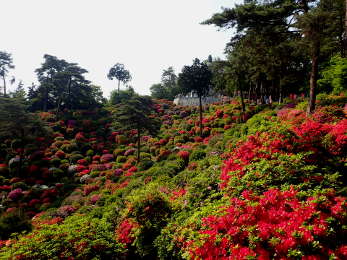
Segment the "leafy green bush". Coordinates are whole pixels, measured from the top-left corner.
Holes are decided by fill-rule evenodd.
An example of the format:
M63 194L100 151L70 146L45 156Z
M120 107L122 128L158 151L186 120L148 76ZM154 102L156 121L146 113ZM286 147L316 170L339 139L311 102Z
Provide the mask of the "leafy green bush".
M319 105L321 106L334 105L332 104L339 105L343 105L347 103L347 96L335 96L329 95L325 93L321 93L317 95L317 100Z
M79 160L84 158L84 156L80 154L76 154L78 153L74 154L71 154L69 158L69 159L71 163L75 163Z
M190 155L190 161L195 161L200 160L204 158L205 158L206 154L206 152L202 150L193 150L191 154Z
M124 249L123 245L116 241L114 234L114 228L112 224L104 218L93 218L81 215L75 215L65 219L62 224L55 224L53 223L62 221L58 218L48 220L54 224L47 225L42 225L42 228L31 233L30 236L22 236L19 241L0 251L0 259L22 258L29 259L56 259L72 257L80 259L115 259L116 256L121 256Z
M118 156L116 160L117 163L121 163L126 162L127 159L126 156Z
M154 162L151 160L147 158L143 159L142 159L140 163L138 165L139 170L143 171L148 169L153 166Z
M347 58L343 58L338 55L331 58L329 66L322 71L322 78L318 80L318 84L322 92L323 91L327 92L331 92L334 94L339 94L346 91L347 89Z
M60 163L61 165L61 160L58 158L54 158L50 160L50 164L55 167L59 167Z
M4 240L9 238L12 233L17 232L27 231L31 229L30 219L20 210L18 209L13 210L15 211L8 212L0 216L0 240Z
M18 183L14 183L12 186L13 189L21 188L22 190L26 190L30 187L28 185L23 182L16 182ZM1 180L0 182L1 184Z
M156 252L153 247L153 242L160 233L161 229L165 226L172 213L171 207L167 197L162 192L158 192L158 183L160 186L160 182L150 184L132 193L129 199L133 209L127 213L126 217L135 219L139 226L135 239L134 244L136 248L136 253L141 256L145 256L155 258Z

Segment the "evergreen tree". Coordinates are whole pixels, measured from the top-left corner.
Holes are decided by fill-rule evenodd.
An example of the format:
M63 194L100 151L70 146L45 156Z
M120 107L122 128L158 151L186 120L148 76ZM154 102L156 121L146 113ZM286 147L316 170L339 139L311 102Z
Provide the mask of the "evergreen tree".
M90 81L85 79L84 74L88 72L75 63L70 63L56 57L49 55L44 56L45 61L36 71L40 85L36 86L32 86L29 90L28 97L32 105L31 106L32 110L36 110L41 109L46 112L49 109L55 109L57 113L64 108L73 109L84 109L98 107L103 100L101 89L91 85Z
M161 83L155 84L154 84L150 87L151 95L153 98L160 99L175 100L174 99L180 91L179 88L177 81L178 81L178 78L174 71L173 67L170 67L162 72Z
M5 98L7 94L6 89L6 78L9 71L9 70L14 68L13 61L10 53L0 51L0 76L2 77L3 83L3 95Z
M259 44L255 49L258 55L251 59L252 63L256 62L256 57L262 57L264 68L258 66L254 67L255 70L252 76L255 77L257 82L266 80L272 82L276 79L276 75L280 75L279 92L281 97L283 82L283 77L290 71L292 71L292 64L295 59L287 55L289 52L287 48L293 43L295 44L295 49L299 49L310 58L311 71L310 74L310 100L307 112L311 113L314 109L317 84L319 59L323 57L325 53L334 52L338 51L340 45L338 41L341 37L343 31L336 29L341 20L341 6L342 0L332 1L334 0L294 0L290 1L284 0L257 1L244 1L243 4L237 5L233 8L226 8L220 13L213 15L213 17L203 23L206 24L213 24L222 28L229 28L236 27L237 35L232 39L236 41L252 35L255 42ZM259 35L262 42L257 40Z
M131 81L131 75L129 71L125 69L124 65L119 63L116 63L109 71L108 76L107 74L108 79L113 80L114 78L118 80L118 93L120 89L120 83L121 81L124 85L125 84L130 81Z
M200 60L196 58L191 66L184 66L181 73L179 74L178 83L182 94L187 94L192 92L197 94L199 99L200 126L200 136L202 136L202 126L203 128L202 121L202 97L207 96L211 87L212 79L212 73L207 65L207 64L200 62Z
M160 125L159 121L155 117L153 113L153 103L150 97L144 96L134 96L129 99L124 100L115 107L115 111L113 115L114 121L114 128L118 130L122 130L126 131L135 129L137 132L137 159L138 163L140 162L141 136L145 131L152 135L156 134L159 129Z
M35 137L41 136L45 136L49 134L49 132L43 122L39 119L37 115L28 112L28 107L25 101L22 97L11 98L5 97L0 97L0 140L2 141L7 138L18 141L16 143L16 152L20 159L18 174L21 174L22 162L24 155L26 145L35 142Z

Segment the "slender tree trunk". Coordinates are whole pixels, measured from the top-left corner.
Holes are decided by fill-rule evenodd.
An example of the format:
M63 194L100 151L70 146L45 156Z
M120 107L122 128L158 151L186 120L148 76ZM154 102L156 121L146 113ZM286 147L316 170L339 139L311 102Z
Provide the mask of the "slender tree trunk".
M279 85L279 97L278 102L280 105L283 101L283 92L281 80L280 78Z
M120 91L120 80L118 80L118 95Z
M311 60L312 62L312 66L310 74L310 91L309 104L307 109L307 113L311 113L315 110L316 94L317 84L318 74L318 70L319 60L318 62L320 51L320 43L318 42L314 44L313 49L314 47L313 52Z
M248 99L250 103L251 98L251 94L252 86L251 82L250 82L248 94Z
M56 120L58 120L58 116L60 108L61 101L61 97L59 97L56 111Z
M203 97L199 96L199 106L200 120L200 135L202 138L202 130L203 126L202 121L202 98Z
M72 109L71 94L71 83L72 81L71 76L70 76L68 84L68 92L69 106L70 111Z
M24 131L25 130L21 129L21 146L20 150L21 148L19 155L20 156L19 160L18 175L19 176L21 176L22 170L23 159L24 151L24 140L25 134L24 136Z
M264 102L264 92L263 85L263 81L261 81L260 86L260 96L261 104L265 103Z
M245 104L244 100L243 91L241 87L240 88L240 94L241 100L242 112L245 112L246 108L245 110Z
M346 56L347 48L347 0L345 0L345 14L344 29L343 46L342 56L344 57Z
M43 111L47 112L48 95L48 88L46 85L44 88L44 94L43 107Z
M6 84L5 75L3 75L3 93L5 98L7 94L6 93Z
M237 89L235 88L233 95L234 99L237 95Z
M346 31L347 25L345 25L347 22L347 13L346 16L340 16L339 23L339 28L340 32L339 36L340 52L341 57L345 57L346 49Z
M238 89L239 87L241 101L242 111L244 114L245 110L245 106L244 99L243 90L241 85L239 81L238 85Z
M140 129L138 126L137 131L138 131L137 136L138 134L137 139L138 139L137 142L137 162L140 163L140 157L141 141Z

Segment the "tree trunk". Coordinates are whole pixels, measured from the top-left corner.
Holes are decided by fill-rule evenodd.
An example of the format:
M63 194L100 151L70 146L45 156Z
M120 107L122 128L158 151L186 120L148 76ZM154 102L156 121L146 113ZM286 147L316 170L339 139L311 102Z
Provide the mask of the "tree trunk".
M261 81L260 86L260 100L261 104L264 104L264 92L263 85L263 81Z
M201 101L202 97L200 95L199 97L199 106L200 120L200 135L202 138L202 126L203 128L202 119L202 99Z
M318 62L320 50L320 45L318 42L314 44L313 49L314 47L313 51L312 58L311 57L312 66L310 74L310 91L309 104L307 109L307 113L311 113L315 110L316 94L317 85L318 73L318 68L319 60Z
M344 41L343 50L343 57L347 56L346 55L347 49L347 0L345 2L345 17L344 28L344 32L343 43Z
M140 155L141 141L140 128L138 127L137 131L138 131L137 135L138 134L137 140L138 138L137 143L137 163L140 163Z
M346 46L347 41L346 41L347 19L347 13L346 16L340 16L339 23L339 28L340 32L339 36L340 52L341 57L343 57L343 59L346 55L345 54L347 49ZM346 1L347 3L347 0Z
M245 112L245 106L243 94L243 91L240 83L238 83L239 85L240 94L241 100L242 112Z
M44 94L43 107L43 111L47 112L48 95L48 88L46 85L44 88Z
M279 82L279 97L278 102L280 105L283 101L283 92L281 80Z
M120 87L120 80L118 80L118 93L119 95Z
M62 97L59 97L56 111L56 120L59 120L58 115L60 110L61 98Z
M24 129L21 129L21 146L20 150L21 148L19 155L20 156L19 161L18 174L16 175L21 176L22 170L23 161L24 151L24 137L25 137L24 133Z
M6 93L6 84L5 75L3 75L3 93L5 98L7 94Z
M71 83L72 81L71 76L70 76L68 84L68 92L69 106L70 111L72 109L71 94Z

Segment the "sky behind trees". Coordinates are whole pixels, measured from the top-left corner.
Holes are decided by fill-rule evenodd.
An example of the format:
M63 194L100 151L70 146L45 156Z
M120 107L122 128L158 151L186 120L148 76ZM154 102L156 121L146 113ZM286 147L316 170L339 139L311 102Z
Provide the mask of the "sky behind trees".
M206 59L210 53L214 57L223 57L223 51L226 43L231 37L232 31L218 32L215 27L199 25L201 22L209 18L213 13L220 12L222 6L231 7L241 0L151 0L147 1L139 0L129 0L125 1L117 0L62 0L58 1L48 0L23 1L18 0L4 0L2 4L2 18L6 25L2 29L2 39L0 45L0 50L12 53L16 68L12 73L27 86L36 81L35 69L43 62L43 55L48 54L56 56L69 62L75 62L89 71L87 78L97 85L102 87L104 95L108 97L111 90L116 89L116 82L107 79L107 74L112 65L118 62L123 63L127 69L131 72L133 79L130 83L139 94L149 94L149 87L160 80L162 71L170 66L178 73L184 65L191 63L194 58ZM15 88L10 86L10 91Z

